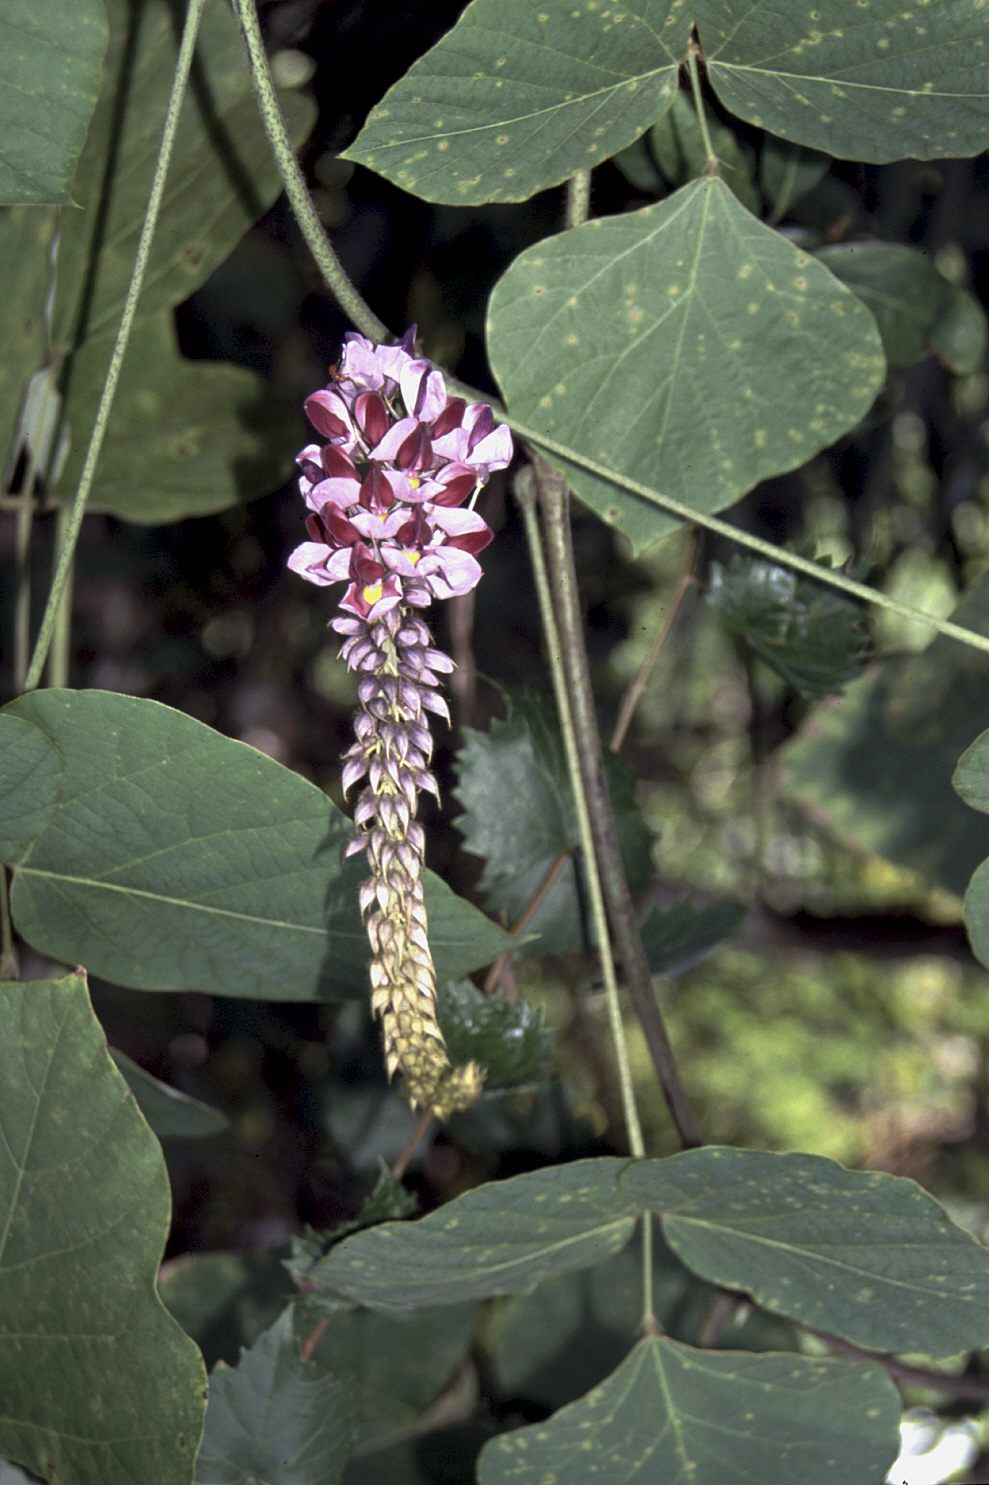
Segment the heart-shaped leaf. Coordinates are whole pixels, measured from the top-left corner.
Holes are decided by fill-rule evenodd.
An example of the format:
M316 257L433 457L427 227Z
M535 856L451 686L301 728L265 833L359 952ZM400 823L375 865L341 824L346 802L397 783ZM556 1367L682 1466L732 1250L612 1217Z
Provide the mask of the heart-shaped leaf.
M719 179L703 178L645 210L594 221L540 243L517 258L494 288L488 313L491 362L512 413L541 432L675 499L710 514L730 504L762 479L798 466L850 428L866 413L884 378L885 362L875 321L865 306L816 261L752 217ZM564 461L559 461L576 493L641 549L678 523L658 507Z

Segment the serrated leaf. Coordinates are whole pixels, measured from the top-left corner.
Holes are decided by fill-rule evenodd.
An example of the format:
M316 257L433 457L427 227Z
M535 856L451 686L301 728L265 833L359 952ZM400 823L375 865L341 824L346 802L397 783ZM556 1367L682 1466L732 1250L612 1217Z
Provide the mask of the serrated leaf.
M989 144L989 36L981 10L968 0L938 0L937 5L905 6L902 0L833 0L821 11L758 0L741 7L718 0L692 0L691 9L698 26L710 80L722 103L735 115L782 137L844 159L882 163L908 156L924 159L977 154Z
M760 183L771 209L771 221L780 221L794 204L816 187L827 173L831 164L831 156L806 148L768 134L763 144L760 159Z
M962 805L950 783L959 756L989 724L989 663L985 654L938 635L922 654L883 662L850 686L839 704L830 703L815 708L802 735L781 751L788 795L809 809L838 836L856 848L885 856L961 897L986 852L985 824ZM952 621L980 633L989 633L989 581L984 576L951 615Z
M477 1305L470 1303L417 1309L399 1319L366 1309L335 1312L313 1351L314 1362L349 1385L359 1410L358 1443L370 1442L385 1432L411 1429L436 1400L464 1360L470 1345ZM296 1330L308 1333L309 1319Z
M353 828L320 790L253 749L219 735L190 717L151 701L109 693L47 690L19 698L0 713L0 747L11 727L19 742L26 722L65 765L58 806L44 830L14 856L13 914L19 930L37 949L68 962L80 960L105 979L143 989L200 989L211 993L279 1000L312 1000L366 994L369 953L355 898L361 864L341 865L341 852ZM425 879L431 943L439 975L454 978L491 960L517 942L428 872Z
M683 971L699 961L721 943L735 936L746 915L746 907L728 902L718 902L696 909L689 899L685 898L666 909L652 908L642 925L640 932L650 969L655 974L672 975Z
M707 1282L747 1290L763 1308L874 1350L944 1356L984 1346L989 1340L989 1251L953 1224L938 1203L912 1181L879 1173L849 1171L825 1157L708 1147L664 1160L633 1163L618 1182L624 1197L661 1214L664 1238L683 1263Z
M888 364L894 367L907 366L924 356L931 348L936 327L947 316L954 301L955 291L925 254L908 246L875 242L837 244L820 249L814 256L863 300L876 318Z
M220 1361L212 1373L202 1447L196 1464L195 1485L337 1485L352 1446L355 1429L354 1403L348 1387L311 1364L302 1363L292 1331L291 1306L231 1369Z
M508 721L494 720L487 734L465 728L455 767L459 783L454 793L466 810L455 822L467 849L486 863L479 885L492 911L506 911L512 921L520 917L559 855L579 849L580 836L558 727L548 705L531 696L515 696ZM568 861L526 929L535 936L532 952L562 952L586 942L585 898L579 887L576 860ZM605 767L623 859L632 892L641 891L649 880L651 838L636 804L634 779L621 760L608 753Z
M636 0L620 13L594 7L534 7L521 0L473 0L454 27L389 90L345 155L426 200L460 205L523 200L624 149L670 106L691 24L683 0Z
M794 1485L855 1485L880 1478L898 1454L900 1402L895 1388L877 1363L855 1365L784 1355L756 1355L697 1350L658 1336L640 1342L608 1380L544 1422L497 1436L483 1447L478 1466L478 1485L544 1485L545 1481L564 1480L570 1485L704 1485Z
M67 8L61 0L5 0L0 25L0 203L71 203L70 185L99 91L101 66L108 39L107 18L101 0L75 0Z
M84 976L71 975L61 979L0 986L0 1113L4 1134L0 1154L0 1222L4 1235L0 1257L0 1388L4 1399L0 1451L56 1485L131 1485L138 1479L165 1485L187 1485L202 1423L205 1374L198 1352L159 1302L154 1283L170 1220L169 1186L161 1151L107 1053L103 1032L90 1007Z
M545 1080L546 1068L555 1050L555 1034L544 1027L542 1010L531 1006L522 998L510 1005L498 995L485 996L468 980L445 982L439 989L438 1014L452 1064L456 1067L474 1059L486 1069L484 1094L536 1084Z
M118 1070L126 1081L145 1120L158 1138L198 1138L209 1137L230 1127L230 1120L219 1110L178 1090L154 1077L121 1052L111 1049L111 1056Z
M765 478L798 466L860 421L882 383L886 368L875 320L864 305L818 263L758 221L738 203L723 181L707 177L640 211L594 221L542 242L517 258L493 289L489 313L489 355L512 413L535 428L622 473L707 513L720 510ZM642 549L679 523L650 502L558 459L577 495Z
M417 1222L383 1225L345 1239L308 1273L309 1282L319 1286L332 1309L342 1298L371 1307L402 1309L524 1291L551 1275L585 1267L623 1248L631 1235L635 1220L631 1205L620 1197L617 1180L627 1161L604 1157L541 1170L476 1188Z
M839 692L861 673L868 643L864 628L865 615L861 605L830 587L764 560L735 554L726 566L712 561L706 599L730 629L742 637L754 652L794 689L816 696Z

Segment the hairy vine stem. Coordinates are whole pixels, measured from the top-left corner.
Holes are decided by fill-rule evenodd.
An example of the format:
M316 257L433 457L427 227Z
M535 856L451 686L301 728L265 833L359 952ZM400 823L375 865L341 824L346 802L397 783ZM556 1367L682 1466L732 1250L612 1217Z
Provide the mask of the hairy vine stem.
M609 921L633 1006L640 1023L666 1101L683 1148L694 1148L704 1143L699 1126L680 1076L652 984L652 977L635 920L634 907L624 873L611 804L604 773L602 748L596 718L577 592L568 507L568 488L562 476L537 455L535 463L549 573L562 643L561 652L567 680L581 770Z

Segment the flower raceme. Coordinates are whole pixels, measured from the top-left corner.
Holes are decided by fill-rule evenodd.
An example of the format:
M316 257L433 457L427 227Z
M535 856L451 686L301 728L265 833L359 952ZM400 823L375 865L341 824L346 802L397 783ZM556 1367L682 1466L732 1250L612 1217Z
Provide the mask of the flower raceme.
M349 334L332 384L306 399L306 413L325 443L308 445L299 456L301 492L309 509L306 540L290 555L288 567L315 584L348 583L332 627L344 637L340 655L359 678L355 741L344 757L343 789L368 778L355 809L356 834L346 854L366 850L371 873L359 896L372 950L370 973L373 1009L382 1022L388 1073L403 1072L412 1103L445 1118L478 1099L485 1074L475 1063L453 1069L436 1015L436 981L429 948L421 879L424 836L414 817L420 790L439 791L428 765L433 751L427 711L449 718L439 679L454 663L431 645L429 630L419 612L434 600L468 592L482 575L476 556L493 537L480 515L465 507L494 470L506 467L513 453L509 428L495 424L490 408L448 396L441 373L413 355L414 326L397 346L376 346L360 335Z

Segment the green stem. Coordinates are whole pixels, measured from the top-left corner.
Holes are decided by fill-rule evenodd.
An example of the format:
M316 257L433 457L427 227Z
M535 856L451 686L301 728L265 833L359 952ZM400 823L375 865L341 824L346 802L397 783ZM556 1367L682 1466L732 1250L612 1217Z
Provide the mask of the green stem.
M567 487L564 478L537 456L536 467L544 525L546 555L560 633L564 636L562 654L574 724L579 760L610 924L635 1013L638 1018L669 1110L683 1147L696 1147L703 1143L697 1120L681 1081L652 984L652 977L635 920L635 913L624 872L605 774L579 608L569 520Z
M591 176L590 171L581 171L567 181L567 191L565 224L567 229L581 225L588 220L590 208L590 190Z
M263 126L299 227L325 283L351 321L370 340L390 343L395 337L363 300L340 264L316 212L290 140L272 80L259 28L255 0L232 0L247 55L249 72Z
M586 798L559 631L536 511L538 477L531 465L519 472L514 488L522 512L538 598L568 770L575 805L589 897L605 987L609 1021L616 1057L622 1101L630 1152L636 1160L644 1158L645 1147L634 1094L629 1056L623 1025L606 909L599 872L589 809ZM553 470L547 477L561 479Z
M25 690L32 690L39 684L63 598L67 590L75 551L88 497L93 481L135 316L159 213L183 98L194 53L196 38L206 0L189 0L185 23L147 208L128 290L78 488L68 517L55 573L34 651L24 684Z
M48 659L48 685L53 688L66 688L69 681L73 580L73 568L70 566L59 604L52 636L52 644ZM60 555L65 543L69 522L69 512L63 507L58 508L56 515L55 551Z
M719 163L713 147L708 128L707 120L697 63L697 58L700 48L695 40L691 40L687 50L687 61L691 85L691 90L707 157L704 174L717 175L719 170Z

